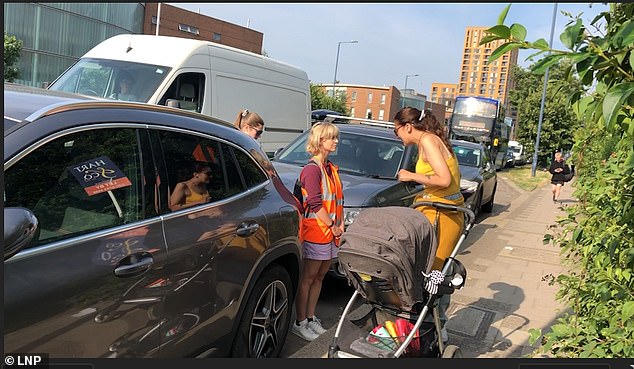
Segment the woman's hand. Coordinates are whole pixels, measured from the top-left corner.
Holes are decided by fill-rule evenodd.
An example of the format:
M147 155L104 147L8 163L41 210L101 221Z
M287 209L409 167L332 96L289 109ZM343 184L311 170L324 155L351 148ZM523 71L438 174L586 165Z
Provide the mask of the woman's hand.
M333 225L331 228L331 230L335 238L339 238L342 235L343 231L343 224L341 225Z
M413 173L405 169L400 169L397 175L398 180L402 182L408 182L413 180Z

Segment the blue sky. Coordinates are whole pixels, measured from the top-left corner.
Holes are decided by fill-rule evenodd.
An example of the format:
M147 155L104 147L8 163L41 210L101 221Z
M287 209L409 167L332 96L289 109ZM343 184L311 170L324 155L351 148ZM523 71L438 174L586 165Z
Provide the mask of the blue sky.
M264 34L263 47L270 57L298 67L306 71L313 83L333 83L338 41L358 40L357 44L341 44L336 78L342 83L404 87L406 76L416 74L407 78L407 87L429 96L432 82L458 83L464 31L467 26L494 26L499 15L508 2L471 4L463 3L172 3L168 4L243 26L247 26ZM520 23L527 28L527 40L532 41L542 38L549 42L554 3L513 3L504 24ZM553 37L554 47L564 49L558 37L570 19L560 13L566 11L574 15L581 14L585 24L609 6L601 3L559 3ZM534 52L521 50L517 62L525 67L531 64L524 59Z

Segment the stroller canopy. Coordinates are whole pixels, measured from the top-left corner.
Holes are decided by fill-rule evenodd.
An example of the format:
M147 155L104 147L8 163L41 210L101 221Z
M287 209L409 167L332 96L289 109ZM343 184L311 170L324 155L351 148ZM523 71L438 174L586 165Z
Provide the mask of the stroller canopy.
M339 252L340 261L350 260L355 257L363 261L355 263L355 271L364 273L362 264L366 262L368 266L367 274L373 275L372 265L376 265L375 261L381 260L403 271L405 277L400 282L398 294L406 309L410 309L415 303L423 300L424 277L421 272L429 273L434 260L437 244L435 229L426 217L419 211L412 208L392 207L369 208L360 212L355 221L346 230L342 236ZM348 278L351 283L361 294L365 296L354 278ZM349 274L344 262L343 269Z

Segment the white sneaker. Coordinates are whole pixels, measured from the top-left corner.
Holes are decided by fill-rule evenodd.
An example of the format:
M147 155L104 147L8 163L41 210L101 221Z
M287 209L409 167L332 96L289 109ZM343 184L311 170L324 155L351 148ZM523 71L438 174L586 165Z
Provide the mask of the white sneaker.
M312 331L318 335L320 335L326 332L327 330L323 328L323 327L320 320L315 316L313 316L312 321L308 321L308 326Z
M309 327L309 323L307 319L303 319L298 326L295 321L292 325L292 332L303 339L307 341L312 341L319 336Z

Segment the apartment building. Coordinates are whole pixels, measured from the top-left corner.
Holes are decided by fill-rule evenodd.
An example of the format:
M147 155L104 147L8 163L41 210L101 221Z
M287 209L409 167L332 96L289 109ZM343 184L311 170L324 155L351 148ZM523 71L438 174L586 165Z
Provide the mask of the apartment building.
M14 81L19 84L40 87L45 87L89 50L107 38L123 33L140 34L156 34L158 3L110 3L104 2L82 3L30 3L4 2L4 31L22 41L23 45L20 58L16 64L21 74ZM260 54L262 54L263 33L251 29L166 4L161 2L159 34L211 41Z
M486 35L486 30L490 27L467 27L465 31L465 36L463 46L463 53L460 71L457 95L481 96L496 99L500 101L506 106L507 116L511 112L508 105L508 91L514 87L514 83L510 77L510 67L517 64L517 60L519 51L515 49L505 54L491 63L487 60L491 53L504 43L504 40L498 40L490 42L480 46L481 39Z
M453 111L453 106L455 102L455 98L457 94L458 85L454 83L446 83L434 82L431 87L430 100L431 102L445 106L444 117L445 121L449 121L450 118Z
M401 107L401 92L394 86L373 86L349 84L337 84L335 90L337 94L345 94L346 98L346 105L350 112L350 117L361 118L365 118L377 120L382 120L388 122L392 120ZM321 85L325 93L332 94L332 85Z
M263 34L258 31L177 7L161 2L160 13L159 35L179 37L210 41L259 54L262 54ZM145 3L145 15L143 25L143 34L156 34L158 10L158 3Z

